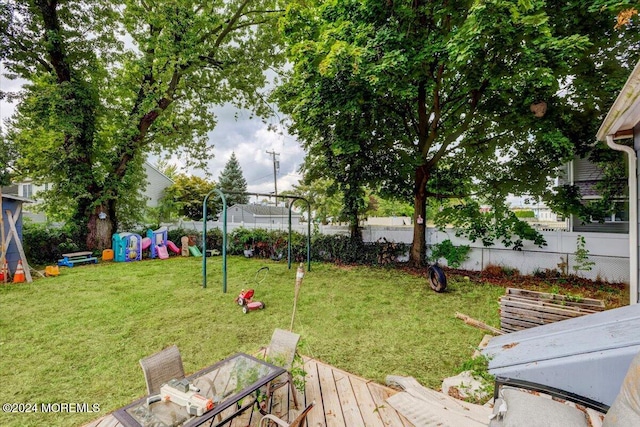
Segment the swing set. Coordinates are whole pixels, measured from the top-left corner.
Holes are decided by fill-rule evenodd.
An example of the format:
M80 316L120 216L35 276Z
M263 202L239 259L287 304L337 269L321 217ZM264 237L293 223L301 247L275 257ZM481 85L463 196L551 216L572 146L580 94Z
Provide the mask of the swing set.
M215 192L221 198L223 205L222 213L223 219L222 240L222 275L223 273L222 287L223 293L227 293L227 205L225 193L218 189L212 189L205 197L203 203L203 261L202 268L203 282L202 287L207 288L207 267L206 263L207 259L206 239L207 233L207 203L210 196ZM288 210L288 230L287 253L288 269L291 269L292 257L291 251L292 229L292 208L294 201L301 200L307 204L308 212L311 212L309 201L304 198L299 196L288 195L286 196L276 196L276 198L290 199ZM307 271L311 271L310 254L311 224L310 219L307 223L307 237L306 241L307 263ZM273 197L274 194L238 192L226 192L229 194L249 196L254 196Z

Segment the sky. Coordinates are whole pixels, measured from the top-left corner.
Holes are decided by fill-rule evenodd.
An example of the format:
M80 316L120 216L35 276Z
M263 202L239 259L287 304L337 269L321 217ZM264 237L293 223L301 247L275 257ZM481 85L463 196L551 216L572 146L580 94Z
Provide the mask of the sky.
M301 178L298 170L304 158L304 151L296 139L286 133L286 129L279 125L277 117L270 118L266 124L259 118L254 117L249 111L237 110L234 106L226 105L213 108L218 120L217 126L209 133L210 144L214 144L214 158L209 161L208 166L209 179L217 180L234 151L247 181L247 191L258 193L274 193L273 158L269 151L278 153L279 169L277 173L277 188L279 193L285 190L290 190ZM0 88L4 91L14 91L19 89L24 82L8 80L3 74L4 70L0 63ZM169 162L178 166L181 173L207 178L204 170L184 169L185 163L174 155ZM4 121L14 113L15 105L2 100L0 104L0 122L4 128ZM157 158L148 158L150 163L155 165ZM277 130L269 130L268 123Z
M298 170L304 158L304 151L295 138L287 134L286 129L279 124L277 118L268 119L267 123L263 123L260 118L251 118L252 114L247 111L238 110L231 106L222 106L213 108L218 120L217 126L209 133L209 142L214 145L214 158L209 161L208 170L213 179L217 180L229 159L234 151L241 167L247 184L247 192L268 193L274 192L273 157L268 152L280 153L276 157L279 163L279 169L277 173L277 189L279 193L285 190L291 190L293 185L298 183L301 178ZM190 174L204 177L204 171L191 169ZM185 164L175 157L171 161L178 166ZM275 131L268 128L268 124L277 129Z

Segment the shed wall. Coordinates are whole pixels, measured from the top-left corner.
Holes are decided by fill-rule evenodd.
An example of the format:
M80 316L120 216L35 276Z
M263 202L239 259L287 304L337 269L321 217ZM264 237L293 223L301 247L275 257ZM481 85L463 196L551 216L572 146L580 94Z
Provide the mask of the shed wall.
M9 210L13 214L22 203L21 201L5 198L3 196L2 205L2 212L5 231L5 239L8 238L10 230L9 221L5 211ZM7 261L9 268L12 273L14 272L20 257L17 246L15 242L15 238L13 238L7 248ZM16 224L16 227L20 240L22 240L22 215L20 215Z

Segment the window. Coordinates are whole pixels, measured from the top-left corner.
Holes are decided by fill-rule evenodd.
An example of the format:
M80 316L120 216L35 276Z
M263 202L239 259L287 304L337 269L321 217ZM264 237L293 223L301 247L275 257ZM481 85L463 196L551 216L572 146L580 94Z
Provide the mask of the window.
M614 213L612 213L611 218L606 220L607 222L611 221L612 222L629 222L629 206L628 201L624 201L616 201L613 203L615 208Z
M33 189L32 184L23 184L22 187L22 196L26 198L31 198L33 193Z

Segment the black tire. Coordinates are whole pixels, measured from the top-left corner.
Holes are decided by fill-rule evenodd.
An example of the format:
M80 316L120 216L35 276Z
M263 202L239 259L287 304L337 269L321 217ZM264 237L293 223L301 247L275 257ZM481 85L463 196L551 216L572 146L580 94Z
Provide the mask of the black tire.
M265 309L266 308L266 304L262 303L261 309Z
M447 282L445 274L441 268L437 265L433 265L428 268L428 281L430 286L432 290L439 293L444 291L447 286Z
M244 314L246 314L250 311L249 310L247 306L243 306L242 310Z

